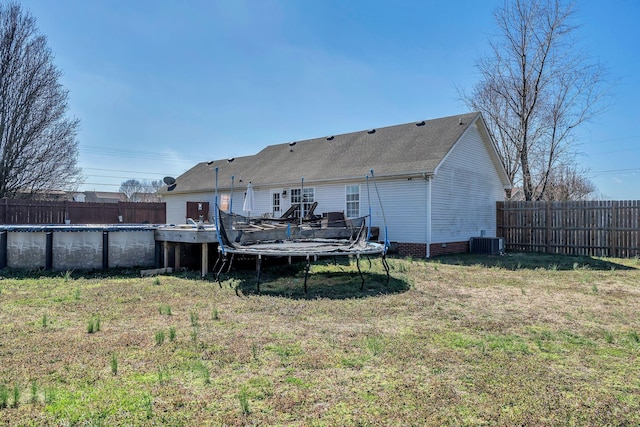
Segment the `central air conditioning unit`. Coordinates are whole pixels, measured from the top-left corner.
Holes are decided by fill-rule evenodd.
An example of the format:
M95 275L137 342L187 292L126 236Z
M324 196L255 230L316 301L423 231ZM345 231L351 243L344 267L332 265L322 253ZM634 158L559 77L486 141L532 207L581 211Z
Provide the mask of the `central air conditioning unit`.
M504 253L504 244L502 238L488 237L472 237L470 240L470 253L475 254L483 254L498 255Z

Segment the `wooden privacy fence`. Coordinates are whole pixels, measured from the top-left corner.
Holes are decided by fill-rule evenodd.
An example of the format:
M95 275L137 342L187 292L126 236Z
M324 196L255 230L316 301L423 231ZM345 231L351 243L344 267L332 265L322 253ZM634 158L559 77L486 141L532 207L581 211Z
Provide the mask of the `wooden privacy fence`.
M139 203L129 202L107 203L95 203L60 201L43 201L4 199L0 199L0 224L115 224L119 223L136 224L148 223L153 224L164 224L166 220L166 203Z
M640 255L640 201L608 201L526 202L497 202L497 236L504 238L505 250L547 252L545 253L613 257L634 257Z

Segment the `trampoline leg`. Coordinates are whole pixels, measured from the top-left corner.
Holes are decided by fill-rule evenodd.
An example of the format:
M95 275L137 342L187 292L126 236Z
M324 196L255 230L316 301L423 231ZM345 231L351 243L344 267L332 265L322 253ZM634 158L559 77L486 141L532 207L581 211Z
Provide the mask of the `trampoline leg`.
M217 280L221 288L221 282L220 277L224 269L227 262L227 255L225 255L221 266L216 275L216 282Z
M372 264L371 259L369 255L366 255L366 257L369 263L369 269L373 268L372 267Z
M216 272L216 270L220 261L221 255L219 254L213 267L212 271L215 272ZM219 274L218 276L217 274L216 279L218 282L221 289L222 287L221 283L218 279Z
M231 257L231 261L230 259L229 265L227 269L226 274L228 274L230 272L234 258L235 254L232 254Z
M235 254L231 254L231 259L230 257L229 263L226 274L228 274L230 271L231 270ZM225 255L225 259L220 269L220 273L221 272L224 270L227 259ZM234 290L237 296L240 296L238 292L238 286L237 284L234 288ZM230 288L232 286L231 282L230 284Z
M364 288L364 285L365 281L359 263L360 257L359 253L356 257L356 263L359 274L361 278L361 286L360 288L361 292Z
M383 253L382 258L382 263L384 268L386 272L387 278L387 284L389 283L390 279L390 269L385 255Z
M229 273L232 267L232 265L234 258L235 254L232 254L231 257L228 268L227 269L227 274ZM237 284L235 290L236 294L238 293L237 290ZM232 286L230 282L230 287Z
M257 291L259 294L260 290L260 282L261 270L261 266L262 262L261 255L258 255L257 258L256 263L257 261L257 284L256 282L257 287Z
M305 270L304 287L304 291L306 295L307 293L307 284L308 276L310 268L310 260L308 255L307 254L306 261Z

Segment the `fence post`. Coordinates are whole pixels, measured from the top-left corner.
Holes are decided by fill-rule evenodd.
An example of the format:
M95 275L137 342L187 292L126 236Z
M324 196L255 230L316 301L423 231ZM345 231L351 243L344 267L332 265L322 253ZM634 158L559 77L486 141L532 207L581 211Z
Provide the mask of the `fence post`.
M551 219L552 212L551 207L551 202L549 199L546 203L545 225L546 225L545 237L546 247L546 253L551 253L551 232L552 234L551 225L552 222Z
M504 220L503 216L504 202L502 202L498 201L497 203L496 201L496 237L502 237L504 240L504 233L503 228Z
M617 202L613 201L611 205L611 214L610 231L609 235L610 235L610 250L609 257L617 257Z

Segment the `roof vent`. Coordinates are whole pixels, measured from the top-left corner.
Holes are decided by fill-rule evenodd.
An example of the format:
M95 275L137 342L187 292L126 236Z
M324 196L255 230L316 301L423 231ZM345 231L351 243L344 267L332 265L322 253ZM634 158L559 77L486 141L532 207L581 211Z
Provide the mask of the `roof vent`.
M425 121L423 120L421 121L416 123L416 126L423 126L425 125Z
M207 165L210 165L214 163L214 161L212 160L210 161L209 162L208 160Z
M290 141L289 146L295 146L296 145L296 141L292 141L294 142L291 142Z
M230 163L234 161L235 159L236 158L232 157L226 160L228 161L226 162Z
M463 125L464 124L461 117L459 119L459 125Z
M326 138L328 141L332 141L334 138L333 134L332 136L330 136Z
M376 129L371 129L367 131L368 134L372 134L376 132Z

